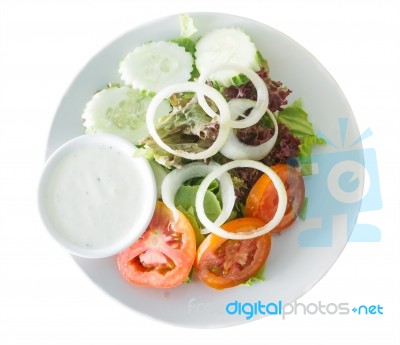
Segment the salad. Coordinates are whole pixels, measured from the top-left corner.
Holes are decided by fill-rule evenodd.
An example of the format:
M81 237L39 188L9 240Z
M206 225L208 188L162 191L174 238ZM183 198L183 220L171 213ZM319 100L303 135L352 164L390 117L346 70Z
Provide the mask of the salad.
M306 211L307 200L303 176L311 173L311 152L314 145L325 143L316 135L300 98L289 104L288 100L291 90L282 83L271 78L267 59L243 29L235 27L221 27L198 37L192 17L181 15L181 36L165 41L151 41L137 47L123 58L119 66L121 82L108 84L106 88L95 93L86 106L82 116L86 134L106 132L125 138L138 147L138 155L146 157L152 166L159 190L158 199L151 222L138 240L117 256L118 268L122 276L131 283L157 288L171 288L190 281L193 275L212 288L223 289L264 280L263 271L270 251L272 234L287 230Z

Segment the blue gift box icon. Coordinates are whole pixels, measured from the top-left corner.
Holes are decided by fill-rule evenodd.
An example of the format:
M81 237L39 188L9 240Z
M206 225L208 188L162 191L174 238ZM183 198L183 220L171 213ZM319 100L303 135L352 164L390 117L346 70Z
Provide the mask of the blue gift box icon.
M306 220L318 220L312 228L303 230L299 233L298 240L299 245L303 247L327 247L332 246L332 240L334 236L334 219L338 217L347 217L347 240L355 242L380 242L381 235L380 231L374 224L357 224L357 218L358 212L376 211L382 208L382 202L380 189L377 158L375 149L370 148L365 149L343 150L313 155L312 159L313 165L313 175L305 177L306 191L309 196L306 216ZM370 135L371 131L367 130L363 136ZM363 135L354 143L362 141Z

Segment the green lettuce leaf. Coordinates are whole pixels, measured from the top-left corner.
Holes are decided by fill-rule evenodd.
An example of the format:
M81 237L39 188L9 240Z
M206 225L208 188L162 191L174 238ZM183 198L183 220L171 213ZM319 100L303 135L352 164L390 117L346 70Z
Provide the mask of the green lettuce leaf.
M179 205L178 204L177 208L188 220L191 224L195 234L196 241L196 245L197 247L204 241L205 237L201 232L197 221L195 216L195 212L193 207L190 207L186 210L183 206Z
M194 153L202 151L211 146L218 136L218 122L211 119L197 103L187 105L182 108L175 108L174 112L160 118L156 126L157 131L160 137L167 145L176 150L182 150ZM159 163L169 168L174 167L180 168L185 162L181 158L170 154L159 147L150 135L140 142L146 150L146 157L155 159Z
M205 237L200 230L203 226L198 218L195 208L196 196L201 180L199 179L193 179L188 183L192 183L195 185L184 185L180 187L176 194L174 202L178 210L182 212L187 218L191 224L195 233L196 241L196 245L199 246L203 241ZM204 200L204 207L207 217L212 221L216 220L221 212L221 202L219 199L220 190L217 181L213 181L206 192Z
M326 143L324 139L320 138L315 135L312 135L301 138L301 143L299 147L299 153L298 158L301 165L301 171L302 175L311 175L312 173L312 161L311 156L312 150L315 145L319 145L324 144Z
M197 214L195 211L195 206L196 196L199 186L195 186L183 185L179 189L175 197L175 205L181 205L185 210L193 209L193 215L200 227L203 227L197 216ZM221 206L215 194L209 190L207 190L205 195L204 202L204 208L206 216L212 221L216 220L221 212Z
M177 38L170 40L175 43L184 48L187 52L191 53L194 58L195 51L196 51L195 47L195 43L189 38L179 37L181 38Z
M181 37L187 38L190 37L198 31L194 24L193 18L192 18L187 14L181 14L180 17L181 33Z
M305 197L303 201L303 203L299 213L300 218L303 220L305 220L307 215L308 203L308 197Z
M245 282L240 285L248 286L252 286L255 283L261 282L266 280L264 274L265 268L265 264L257 273L257 274L249 279Z
M326 144L325 140L316 136L312 123L308 120L308 114L302 107L302 99L297 99L289 106L278 113L277 120L281 123L285 124L293 135L299 138L301 143L299 147L299 153L298 158L301 165L301 173L304 175L308 175L312 174L312 163L311 156L312 150L315 145Z
M185 51L191 54L193 58L193 63L192 67L193 67L191 74L191 79L189 80L194 80L194 79L199 77L200 74L195 64L195 53L196 51L195 44L192 39L185 37L179 37L181 38L176 38L171 40L172 42L177 43L177 44L185 49Z

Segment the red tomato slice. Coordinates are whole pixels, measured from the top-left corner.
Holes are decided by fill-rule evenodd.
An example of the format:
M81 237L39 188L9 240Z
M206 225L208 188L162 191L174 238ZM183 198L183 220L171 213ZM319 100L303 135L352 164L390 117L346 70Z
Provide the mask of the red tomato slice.
M303 178L299 171L292 167L286 164L279 164L271 167L284 183L288 198L287 208L284 216L279 224L271 232L278 232L288 228L296 219L299 212L300 212L305 196L305 187ZM276 213L278 201L278 197L277 192L270 178L265 174L263 174L254 185L247 198L244 212L246 216L258 218L262 220L266 223L270 221Z
M209 234L199 247L198 250L194 267L194 271L200 280L209 286L216 289L222 289L236 286L245 282L256 274L264 265L270 252L271 242L270 233L256 238L243 240L237 240L225 239L213 234ZM255 218L238 218L223 225L222 228L228 231L234 232L243 231L249 231L264 225L264 222Z
M163 203L158 201L156 205L155 212L149 225L141 237L132 245L120 253L117 259L119 270L123 277L128 281L136 284L158 288L168 288L177 286L183 282L187 277L195 260L196 250L196 243L194 231L190 223L184 215L179 212L179 218L175 221L171 210Z

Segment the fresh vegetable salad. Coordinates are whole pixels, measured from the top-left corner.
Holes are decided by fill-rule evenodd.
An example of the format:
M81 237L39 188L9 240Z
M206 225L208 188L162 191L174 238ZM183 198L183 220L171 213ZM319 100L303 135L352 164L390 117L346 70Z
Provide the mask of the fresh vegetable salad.
M156 288L169 288L190 282L194 275L202 282L215 289L222 289L264 280L263 272L271 247L271 235L287 230L305 210L307 202L303 176L311 173L311 151L314 145L324 143L316 135L300 98L289 104L288 100L291 90L281 82L271 78L267 59L244 30L237 27L221 27L199 36L192 17L181 15L181 36L165 41L151 41L134 48L119 64L120 82L113 81L104 89L97 92L87 104L82 117L86 133L107 132L127 139L139 148L138 153L149 160L159 187L159 198L151 221L146 230L138 240L119 254L117 258L119 272L128 282Z

